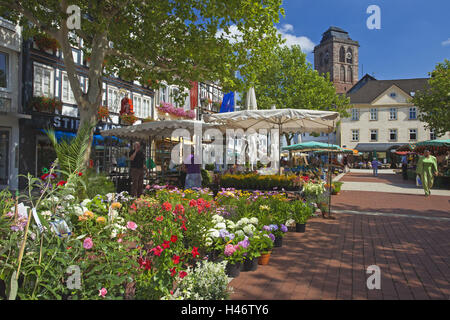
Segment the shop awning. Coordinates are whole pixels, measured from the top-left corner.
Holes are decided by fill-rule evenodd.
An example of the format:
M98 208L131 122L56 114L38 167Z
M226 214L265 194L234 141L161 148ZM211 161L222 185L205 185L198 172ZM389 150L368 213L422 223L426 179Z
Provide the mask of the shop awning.
M287 146L282 148L282 150L296 150L309 151L326 150L330 150L343 151L340 147L336 145L319 142L313 141L307 141L309 142L305 142Z
M385 152L394 147L398 147L402 145L401 144L393 143L358 143L354 149L358 150L360 152L375 152L373 151L380 152Z

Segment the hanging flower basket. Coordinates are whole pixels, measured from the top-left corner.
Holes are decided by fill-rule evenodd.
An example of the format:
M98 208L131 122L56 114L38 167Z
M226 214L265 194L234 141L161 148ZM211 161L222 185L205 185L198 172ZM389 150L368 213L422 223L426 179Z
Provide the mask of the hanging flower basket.
M62 102L58 100L55 98L51 98L43 96L39 96L37 97L32 97L30 103L31 108L36 111L40 112L44 112L53 113L57 110L62 113Z
M195 112L194 110L190 110L186 111L182 108L177 108L172 105L172 104L164 102L163 101L159 107L157 107L158 114L160 118L168 120L187 119L194 119L195 117Z
M44 51L48 50L52 50L55 53L60 46L57 40L45 34L39 34L34 36L34 40L39 49Z
M138 119L134 114L130 113L131 114L122 114L120 117L121 120L123 124L127 125L131 125L135 123Z
M100 106L98 110L98 116L99 120L106 120L109 116L109 111L107 106Z

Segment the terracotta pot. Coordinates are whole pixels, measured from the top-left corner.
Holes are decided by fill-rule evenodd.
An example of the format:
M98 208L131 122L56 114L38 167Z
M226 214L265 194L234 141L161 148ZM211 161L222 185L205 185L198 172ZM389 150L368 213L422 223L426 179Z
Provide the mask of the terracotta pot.
M260 257L258 259L258 264L261 265L267 265L269 262L271 254L271 251L267 253L262 253Z

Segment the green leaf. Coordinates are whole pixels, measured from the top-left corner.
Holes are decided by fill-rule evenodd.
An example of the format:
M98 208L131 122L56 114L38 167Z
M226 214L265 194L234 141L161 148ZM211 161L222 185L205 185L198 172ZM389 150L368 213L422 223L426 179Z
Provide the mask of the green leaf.
M15 300L17 295L18 287L18 282L16 278L16 271L14 271L11 277L10 286L10 288L8 300Z

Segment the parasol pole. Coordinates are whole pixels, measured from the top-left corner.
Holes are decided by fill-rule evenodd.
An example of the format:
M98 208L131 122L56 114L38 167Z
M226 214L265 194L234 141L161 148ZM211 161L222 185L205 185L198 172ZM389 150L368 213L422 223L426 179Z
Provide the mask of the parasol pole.
M278 144L279 152L279 175L281 175L281 121L279 124L279 146Z

